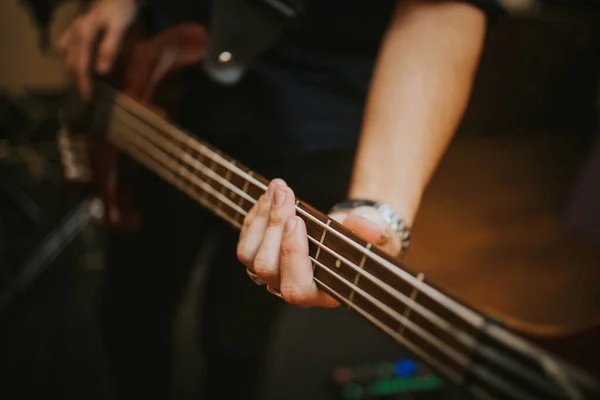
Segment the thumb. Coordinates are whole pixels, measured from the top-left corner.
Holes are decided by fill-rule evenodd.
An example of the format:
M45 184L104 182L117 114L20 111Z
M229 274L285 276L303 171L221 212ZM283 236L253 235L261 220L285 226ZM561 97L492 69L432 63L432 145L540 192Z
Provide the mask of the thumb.
M379 211L374 208L367 206L362 206L354 209L347 215L342 224L349 229L365 240L379 247L393 255L398 254L401 248L401 240L392 230Z

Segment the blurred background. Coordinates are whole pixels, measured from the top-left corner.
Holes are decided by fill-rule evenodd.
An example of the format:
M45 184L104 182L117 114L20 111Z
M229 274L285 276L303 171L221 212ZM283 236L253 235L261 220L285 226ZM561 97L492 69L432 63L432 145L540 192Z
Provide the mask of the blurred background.
M578 326L596 322L600 307L600 139L598 135L600 56L600 20L591 13L581 16L555 13L538 16L513 16L499 21L490 32L471 102L459 132L428 189L414 229L413 244L407 262L475 307L497 310L498 314L533 323ZM57 152L58 114L69 80L57 56L41 53L38 27L27 7L15 0L0 1L0 229L0 399L36 399L43 395L64 399L112 399L111 377L97 332L95 311L97 290L102 278L102 225L94 201L66 201L62 195L60 164ZM266 399L296 398L317 399L356 398L333 378L342 366L368 375L378 368L412 362L395 343L346 310L308 310L289 307L281 318L271 352ZM195 299L203 284L202 262L211 249L208 241L180 308L175 337L176 366L172 399L195 399L202 372L202 356L195 348ZM77 13L77 3L59 5L50 28L52 42ZM441 390L439 382L432 380L428 393L394 393L387 398L427 398Z

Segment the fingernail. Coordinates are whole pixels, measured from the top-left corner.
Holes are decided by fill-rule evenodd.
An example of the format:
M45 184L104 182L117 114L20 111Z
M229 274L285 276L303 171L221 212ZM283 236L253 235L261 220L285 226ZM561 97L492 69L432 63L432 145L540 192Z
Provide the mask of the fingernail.
M275 200L274 202L276 206L280 206L285 201L286 195L287 195L285 191L280 189L277 189L275 192L274 199Z
M370 208L365 208L363 209L357 209L351 213L361 219L363 223L369 224L382 230L386 229L389 226L385 220L377 210Z
M284 230L285 233L289 233L292 231L293 231L297 224L296 218L294 217L292 217L287 220L285 225Z
M367 224L377 229L380 229L381 231L382 227L381 224L378 223L369 218L365 217L361 215L356 215L356 217L360 219L362 224Z

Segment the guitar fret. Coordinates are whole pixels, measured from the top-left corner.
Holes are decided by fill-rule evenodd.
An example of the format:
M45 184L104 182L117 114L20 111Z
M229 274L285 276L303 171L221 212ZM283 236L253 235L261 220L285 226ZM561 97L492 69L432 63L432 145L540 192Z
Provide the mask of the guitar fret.
M194 156L196 155L191 146L190 145L191 138L187 136L185 146L188 149L184 149L184 157L181 157L179 162L182 163L182 167L185 164L184 159L185 161L185 157L188 153ZM195 162L200 162L200 160L197 160L195 156L193 158ZM190 181L190 183L193 188L193 181ZM168 143L170 143L174 144L175 143L171 141ZM187 169L190 167L186 166L185 168Z
M177 161L178 167L178 173L182 176L188 177L187 176L190 172L185 164L182 159L178 159ZM180 150L173 144L170 146L172 151L175 151ZM190 179L190 182L188 182L192 187L193 189L193 183Z
M205 173L203 173L204 176L202 180L208 183L209 185L211 182L211 178ZM208 200L209 199L207 191L204 189L203 188L202 193L203 198L207 199ZM201 160L202 165L206 166L206 164L204 164L206 157L202 154L200 154Z
M419 293L418 288L414 287L409 297L412 301L416 302L417 301L417 297ZM403 315L407 320L410 320L410 316L411 314L412 308L407 306ZM398 331L400 335L403 335L406 328L405 324L401 324L399 331ZM425 277L426 276L422 273L417 274L417 279L422 282L424 281Z
M358 286L367 257L367 253L364 253L358 266L361 270L356 272L356 276L353 282L354 286L358 287ZM353 289L348 300L353 303L353 299L355 294L355 290ZM371 249L372 245L371 243L367 243L366 247L367 251Z
M224 179L229 182L230 182L232 173L232 170L228 168L225 174ZM229 190L229 196L231 199L235 198L235 192L231 190ZM226 187L227 186L223 185L221 191L222 194L226 195ZM232 164L235 165L235 161L231 161Z
M214 157L211 162L209 167L213 172L217 173L216 166L216 160ZM216 206L217 209L220 209L222 205L222 201L221 199L217 197L216 200L217 201ZM213 186L215 185L210 185L214 188L216 189L218 189ZM221 190L225 187L223 186L222 186Z
M241 213L236 209L235 196L236 194L234 190L237 186L232 181L232 168L218 164L215 169L215 173L220 177L219 181L221 186L218 191L221 195L220 197L222 201L219 207L226 207L225 211L232 219L237 220L237 216ZM217 153L226 160L233 167L235 167L235 161L224 155L219 152Z
M326 237L327 233L327 229L323 227L323 231L319 242L321 246L317 247L315 255L315 260L318 260L319 256L320 255L322 246L324 246L324 241ZM328 228L331 222L331 221L329 218L326 225ZM313 271L316 267L316 265L313 261Z
M219 193L221 193L225 198L230 199L234 197L235 197L235 192L223 184L222 183ZM226 182L231 183L231 169L229 168L226 169L225 174L220 174L217 167L216 171Z
M244 192L248 194L250 194L248 188L249 190L250 179L246 179L246 181L244 185ZM254 175L253 171L249 171L248 174L250 177L254 177ZM257 198L256 200L258 200Z
M247 179L242 177L244 181L243 185L241 189L244 193L248 194L248 187L250 183L251 182ZM237 202L238 207L242 208L242 209L246 210L246 208L244 205L245 201L244 197L240 195ZM245 217L245 214L243 214L239 213L234 219L239 220L240 224L242 224ZM252 172L251 171L247 173L251 176L252 176Z
M186 182L189 186L189 190L205 202L210 204L210 210L214 209L212 200L210 202L209 194L205 188L201 188L194 184L194 177L204 182L208 181L197 171L190 168L192 167L185 167L185 176L180 170L180 175L188 181Z
M204 155L198 151L192 150L193 148L191 144L192 138L190 136L186 138L187 145L190 150L190 154L194 157L192 157L194 165L204 165ZM205 190L198 190L198 188L194 188L193 182L191 180L190 184L192 185L192 191L199 194L197 195L206 202L209 202L208 198ZM208 176L202 177L198 171L194 171L194 175L198 177L200 180L204 181L209 182Z
M248 193L248 186L250 183L251 182L247 179L246 178L242 189L242 190L244 193ZM240 196L239 205L242 206L244 198ZM249 172L249 175L252 176L252 172Z
M255 201L250 201L246 198L248 205L249 203L248 211L252 208L254 204L258 201L260 197L264 195L266 191L266 187L269 183L267 181L265 185L264 179L255 173L249 171L244 173L250 176L246 179L248 180L249 184L246 191L248 196Z
M203 164L204 155L198 151L194 149L193 144L193 140L191 136L187 136L186 139L186 144L189 150L189 152L188 153L194 156L193 159L197 162L201 164Z

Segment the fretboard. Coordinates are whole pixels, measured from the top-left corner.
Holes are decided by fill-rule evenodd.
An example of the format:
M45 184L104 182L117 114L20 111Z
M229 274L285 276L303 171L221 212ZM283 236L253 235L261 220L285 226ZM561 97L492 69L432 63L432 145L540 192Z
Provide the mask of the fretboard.
M433 285L423 274L415 272L401 260L390 256L378 248L363 240L323 213L298 199L295 210L307 226L309 254L314 266L314 279L318 286L395 340L446 379L462 387L476 398L491 399L568 399L565 388L548 375L548 365L563 367L564 363L510 333L497 324ZM245 216L267 188L268 180L209 144L185 132L145 107L110 87L104 87L93 119L99 119L109 141L143 165L197 201L236 229L240 229ZM591 385L585 373L572 369L567 374L578 385Z

